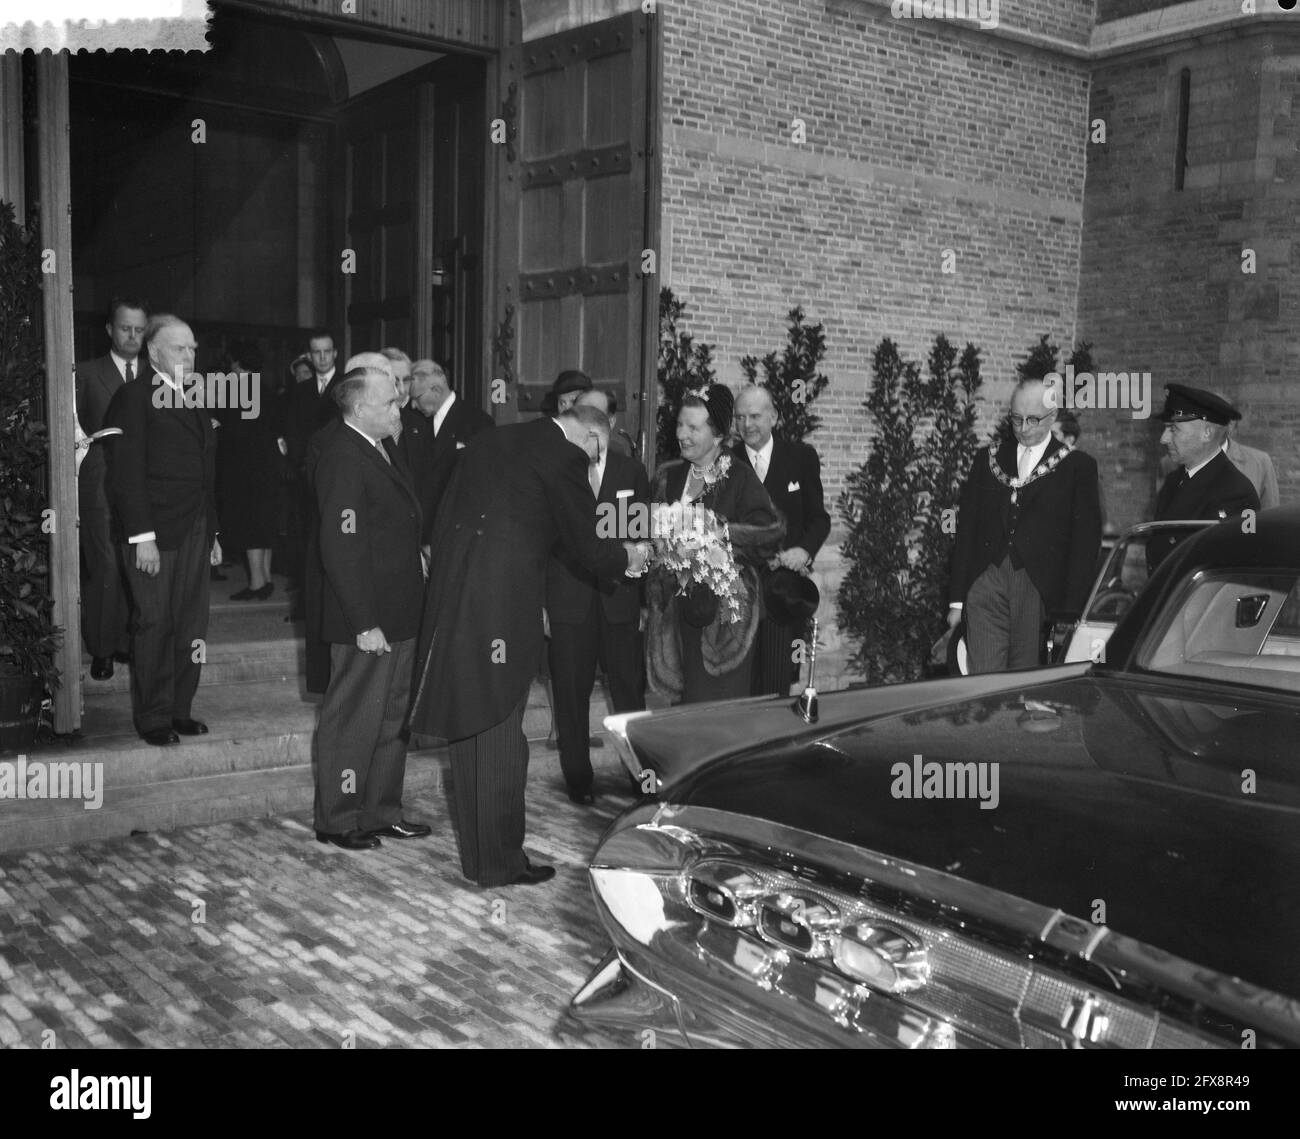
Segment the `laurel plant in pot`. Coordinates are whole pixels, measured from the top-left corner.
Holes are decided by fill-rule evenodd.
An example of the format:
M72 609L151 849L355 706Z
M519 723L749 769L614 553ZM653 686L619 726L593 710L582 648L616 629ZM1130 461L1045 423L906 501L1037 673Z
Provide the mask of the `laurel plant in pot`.
M46 472L48 435L43 418L43 369L38 318L42 283L39 246L34 220L25 227L17 223L12 204L0 202L0 751L29 748L36 738L44 699L55 691L61 678L55 660L61 632L54 624L49 564L50 534Z

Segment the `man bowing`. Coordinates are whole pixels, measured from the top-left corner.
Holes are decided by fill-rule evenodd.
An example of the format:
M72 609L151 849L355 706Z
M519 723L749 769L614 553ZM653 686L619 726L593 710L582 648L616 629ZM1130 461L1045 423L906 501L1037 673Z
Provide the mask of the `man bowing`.
M600 578L644 571L649 549L597 538L588 468L604 418L593 408L573 408L555 419L545 418L483 432L460 455L453 480L439 509L434 535L435 562L427 593L421 640L421 660L411 721L412 731L450 741L461 863L466 877L483 886L540 883L554 876L554 867L531 864L523 849L528 745L521 729L528 692L543 645L542 615L548 558L558 543L568 559Z

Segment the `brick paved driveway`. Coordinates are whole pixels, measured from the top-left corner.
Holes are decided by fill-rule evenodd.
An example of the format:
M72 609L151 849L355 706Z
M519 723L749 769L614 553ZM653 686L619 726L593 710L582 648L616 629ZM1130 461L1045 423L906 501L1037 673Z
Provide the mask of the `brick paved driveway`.
M379 852L350 853L315 842L308 815L214 825L0 857L0 1046L130 1047L430 1047L639 1047L639 1040L586 1029L566 1015L567 1002L607 947L596 922L585 874L586 860L607 823L631 801L611 759L598 765L598 806L577 808L564 795L554 763L534 763L529 785L529 850L559 868L556 880L542 886L478 891L461 878L443 783L407 801L407 815L434 824L431 840L386 841ZM444 764L425 754L410 763Z

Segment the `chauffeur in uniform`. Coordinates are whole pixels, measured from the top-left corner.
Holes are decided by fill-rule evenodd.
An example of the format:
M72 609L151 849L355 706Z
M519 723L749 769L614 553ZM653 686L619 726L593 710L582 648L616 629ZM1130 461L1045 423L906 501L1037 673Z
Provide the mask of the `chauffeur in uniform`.
M1253 484L1232 462L1222 448L1228 436L1228 424L1241 416L1231 404L1212 392L1176 384L1166 386L1166 404L1160 418L1166 425L1160 437L1168 455L1177 465L1165 479L1158 493L1155 517L1157 521L1189 519L1221 520L1240 515L1244 510L1260 510L1260 500ZM1156 535L1147 544L1148 565L1153 570L1185 535Z

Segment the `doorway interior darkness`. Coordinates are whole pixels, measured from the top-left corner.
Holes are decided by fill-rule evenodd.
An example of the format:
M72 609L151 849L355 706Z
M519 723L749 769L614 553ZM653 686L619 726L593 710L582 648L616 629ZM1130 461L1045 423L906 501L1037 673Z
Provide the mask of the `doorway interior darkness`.
M105 352L104 311L114 295L135 295L191 321L200 344L198 370L220 369L232 338L256 343L268 377L282 377L313 326L332 328L342 354L397 344L413 356L431 356L444 364L462 396L479 401L481 264L483 260L484 60L318 31L310 23L279 21L219 7L211 25L209 53L116 52L74 56L70 62L72 218L76 354L80 360Z

